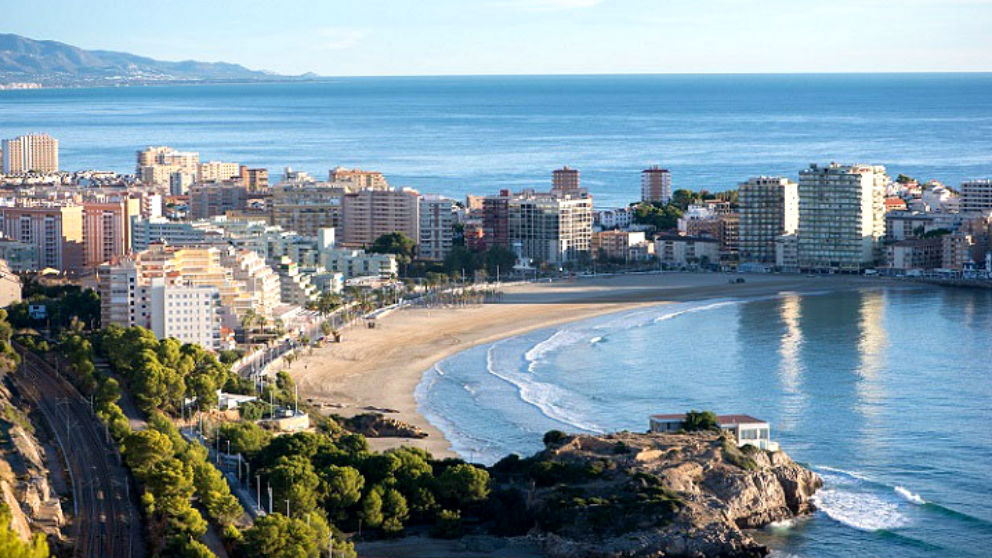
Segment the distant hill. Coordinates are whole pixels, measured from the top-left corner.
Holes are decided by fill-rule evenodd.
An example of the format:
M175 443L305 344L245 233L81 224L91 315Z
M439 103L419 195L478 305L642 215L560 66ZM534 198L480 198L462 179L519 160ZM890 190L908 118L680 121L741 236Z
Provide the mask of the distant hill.
M237 64L219 62L212 63L189 60L176 62L162 61L123 52L81 49L61 42L44 40L34 40L14 34L0 34L0 84L15 82L33 82L48 86L70 86L200 82L248 81L293 79L293 77L249 69Z

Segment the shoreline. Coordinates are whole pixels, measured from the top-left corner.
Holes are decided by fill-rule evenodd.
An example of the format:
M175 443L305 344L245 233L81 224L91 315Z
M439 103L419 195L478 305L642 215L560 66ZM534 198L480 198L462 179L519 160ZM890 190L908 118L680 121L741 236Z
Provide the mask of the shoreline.
M480 345L546 328L620 312L670 303L725 298L751 298L787 292L806 293L893 285L888 279L845 276L807 276L764 274L682 273L678 272L582 278L552 283L532 283L505 288L502 303L455 308L408 308L378 320L375 329L355 327L344 332L341 344L330 344L300 358L290 369L303 398L322 404L322 410L347 417L369 411L366 407L394 411L385 415L418 427L429 435L425 438L368 438L368 442L374 451L407 445L422 448L439 457L457 457L443 433L420 413L414 393L425 372L438 362L458 352ZM730 278L744 277L746 284L729 284Z

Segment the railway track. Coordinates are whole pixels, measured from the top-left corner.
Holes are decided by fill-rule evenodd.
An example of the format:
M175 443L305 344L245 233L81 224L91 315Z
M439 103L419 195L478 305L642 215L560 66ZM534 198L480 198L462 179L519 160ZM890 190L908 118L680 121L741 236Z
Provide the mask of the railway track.
M140 557L144 555L140 517L130 489L130 475L122 464L104 426L91 410L90 403L66 380L61 376L55 366L32 352L16 347L23 357L19 373L12 377L20 392L34 403L38 411L44 416L58 443L71 480L73 495L73 507L74 557L120 558Z

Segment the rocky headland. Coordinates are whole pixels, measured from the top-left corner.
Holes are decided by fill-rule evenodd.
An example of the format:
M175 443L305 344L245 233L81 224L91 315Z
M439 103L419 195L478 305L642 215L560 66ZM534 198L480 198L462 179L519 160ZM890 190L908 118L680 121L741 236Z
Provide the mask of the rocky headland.
M653 434L619 433L599 436L552 433L545 437L546 449L527 459L509 457L492 467L497 490L515 490L524 495L526 511L535 524L529 535L539 540L548 556L558 558L603 557L761 557L769 552L745 531L810 513L815 509L809 498L823 483L816 474L792 461L784 451L769 452L750 446L738 447L731 437L723 432L706 431L689 433Z

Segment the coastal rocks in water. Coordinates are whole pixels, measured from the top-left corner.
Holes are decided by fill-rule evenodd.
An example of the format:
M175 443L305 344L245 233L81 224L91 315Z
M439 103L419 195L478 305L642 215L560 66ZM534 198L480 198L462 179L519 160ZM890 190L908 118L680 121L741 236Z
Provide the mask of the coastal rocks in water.
M342 425L349 431L372 438L381 437L424 438L429 435L418 427L392 418L386 417L380 413L363 413L343 420Z
M494 467L509 484L529 478L533 484L525 490L527 507L537 527L533 534L541 538L548 556L565 558L592 557L764 557L769 551L743 531L812 512L814 507L809 498L822 484L820 477L792 461L784 452L769 452L748 446L740 448L724 433L710 431L673 434L644 434L622 433L600 436L578 435L553 439L545 450L526 460L505 460Z

